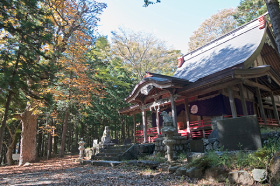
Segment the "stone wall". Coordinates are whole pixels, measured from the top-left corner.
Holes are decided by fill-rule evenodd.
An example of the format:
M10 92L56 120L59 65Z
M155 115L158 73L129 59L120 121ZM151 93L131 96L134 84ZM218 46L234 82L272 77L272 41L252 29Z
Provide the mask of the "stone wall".
M176 136L172 137L176 140L176 142L173 147L173 149L176 153L177 154L183 153L185 152L189 152L190 150L189 144L189 140L184 136ZM165 154L167 149L166 145L163 143L164 137L163 135L159 135L159 137L155 139L155 153Z

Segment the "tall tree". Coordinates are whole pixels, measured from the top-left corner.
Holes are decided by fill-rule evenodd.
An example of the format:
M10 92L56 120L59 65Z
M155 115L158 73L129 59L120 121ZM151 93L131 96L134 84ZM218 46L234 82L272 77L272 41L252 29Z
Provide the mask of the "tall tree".
M39 82L43 79L47 79L52 71L51 66L52 66L49 62L43 63L40 62L40 57L45 56L45 52L43 46L49 43L51 36L50 32L51 26L50 20L46 17L51 13L41 5L42 1L32 0L10 0L8 1L4 0L0 2L0 29L2 33L0 39L1 43L0 60L1 88L6 97L4 104L4 111L1 128L0 129L0 153L2 148L4 133L11 103L14 96L18 94L19 90L22 90L28 96L39 98L31 92L41 86ZM32 81L32 86L27 84Z
M231 31L237 27L237 21L233 19L235 18L232 16L236 13L236 9L225 9L220 11L204 21L197 30L193 32L193 34L190 38L188 44L188 51L192 51L196 49L217 38L218 37L223 35Z
M139 32L137 33L128 30L121 29L117 32L113 32L112 45L113 50L115 55L116 55L121 59L123 64L133 75L133 80L140 81L143 77L146 71L148 71L168 75L172 75L176 67L177 59L180 55L180 51L176 50L171 50L167 48L163 42L157 39L152 35Z
M91 91L93 92L99 89L94 89L97 85L87 78L87 72L91 70L86 65L86 54L94 38L94 31L96 27L98 19L98 15L101 13L102 9L106 7L106 4L93 1L82 0L78 1L74 0L58 1L48 0L48 5L53 11L52 19L55 25L55 31L54 44L49 46L50 51L53 53L55 59L62 70L58 75L58 85L53 87L54 89L53 93L58 97L62 98L62 95L66 95L64 101L68 104L65 104L64 113L63 131L61 141L60 157L64 155L65 144L68 122L70 114L70 104L73 98L79 103L87 103L86 98L90 98L89 93Z
M279 54L280 54L280 14L279 1L277 0L265 0L265 2L267 6L268 11L271 21L273 29L273 31Z

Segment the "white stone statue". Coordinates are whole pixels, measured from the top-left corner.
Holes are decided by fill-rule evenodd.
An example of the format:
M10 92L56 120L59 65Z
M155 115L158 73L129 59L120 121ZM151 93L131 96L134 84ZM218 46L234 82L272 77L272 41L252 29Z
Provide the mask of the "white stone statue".
M107 144L111 143L110 132L109 126L105 126L104 133L103 131L103 136L101 138L101 144Z

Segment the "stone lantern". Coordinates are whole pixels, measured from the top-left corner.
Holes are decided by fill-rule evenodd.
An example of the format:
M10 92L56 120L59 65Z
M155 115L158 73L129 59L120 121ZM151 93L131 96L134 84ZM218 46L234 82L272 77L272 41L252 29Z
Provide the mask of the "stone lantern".
M78 147L79 151L79 159L83 159L84 155L85 146L84 148L85 142L84 143L83 138L80 139L82 140L78 143L79 145L79 149Z
M176 128L174 127L172 118L164 111L160 114L163 116L163 121L164 125L162 129L162 134L166 135L165 136L163 142L166 145L167 149L167 157L169 162L173 161L174 157L173 146L176 142L177 141L173 139L174 133L176 132Z

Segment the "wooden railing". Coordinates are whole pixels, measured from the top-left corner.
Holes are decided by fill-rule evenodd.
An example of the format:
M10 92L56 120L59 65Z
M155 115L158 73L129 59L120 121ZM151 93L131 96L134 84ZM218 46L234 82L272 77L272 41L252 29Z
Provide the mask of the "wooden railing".
M192 139L204 138L209 136L212 131L211 123L211 119L204 119L206 120L202 120L192 121L190 123L190 135ZM263 119L259 117L258 120L259 125L263 126L280 127L279 123L278 125L278 120L276 119L267 118L266 120L267 124L265 124ZM157 130L156 126L151 128L148 128L147 131L148 141L150 142L154 142L154 139L158 137ZM137 130L135 134L137 143L143 143L144 137L143 130ZM178 133L182 135L180 136L188 136L188 132L187 129L182 129L184 130L178 130ZM226 115L228 116L224 116L224 118L229 118L233 117L230 115Z
M204 119L206 120L202 120L194 121L190 122L190 130L191 138L195 139L196 138L204 138L209 136L212 131L212 128L211 119Z
M153 128L148 128L147 131L148 142L151 143L149 142L154 142L154 139L158 137L157 128L158 127L151 127ZM143 130L136 130L135 134L136 138L136 143L143 143L144 139L144 135Z
M258 119L259 125L266 126L276 127L280 127L280 126L277 119L267 118L266 121L267 122L266 125L263 119L259 117Z

